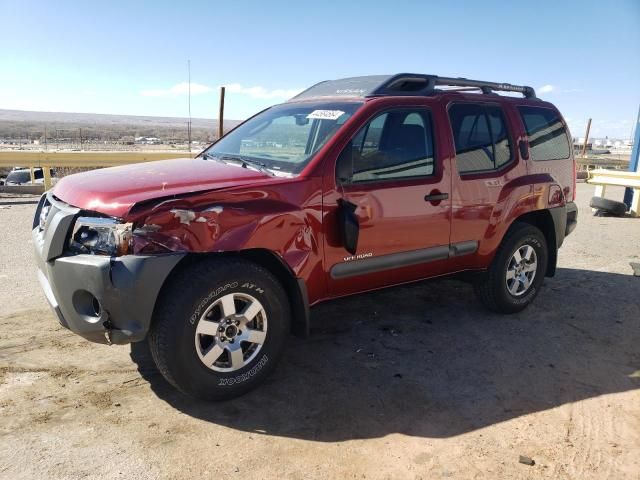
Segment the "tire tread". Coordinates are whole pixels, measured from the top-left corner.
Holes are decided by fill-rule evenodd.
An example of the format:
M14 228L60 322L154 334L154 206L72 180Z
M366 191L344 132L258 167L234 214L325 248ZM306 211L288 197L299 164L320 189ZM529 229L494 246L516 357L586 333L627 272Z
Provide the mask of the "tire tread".
M206 259L183 268L172 277L162 290L165 294L157 303L151 328L147 338L152 357L159 371L170 384L183 393L193 396L193 393L185 389L179 381L173 375L169 366L169 359L174 355L169 345L169 337L175 330L175 323L180 316L180 310L185 306L181 300L193 294L193 285L209 285L213 280L220 279L224 281L225 275L234 274L241 271L244 276L250 275L266 278L271 283L270 288L275 289L272 293L282 305L289 316L289 305L286 299L286 293L280 283L268 270L257 264L240 258L224 258ZM232 394L228 397L236 396Z
M526 222L515 222L505 235L495 254L494 259L487 271L482 274L480 279L474 282L474 290L477 296L486 308L497 313L511 313L511 311L504 308L499 296L499 292L495 287L502 279L503 272L497 263L506 249L510 247L512 239L521 235L524 230L534 228L544 237L538 228ZM543 277L545 272L541 272Z

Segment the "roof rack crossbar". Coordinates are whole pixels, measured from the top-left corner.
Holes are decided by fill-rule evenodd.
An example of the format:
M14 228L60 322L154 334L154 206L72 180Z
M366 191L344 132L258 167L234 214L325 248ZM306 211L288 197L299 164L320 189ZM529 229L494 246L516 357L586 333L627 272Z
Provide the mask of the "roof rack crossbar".
M402 95L431 95L439 91L434 87L439 86L450 86L475 88L479 89L484 93L491 93L495 91L501 91L521 93L527 98L536 98L535 90L531 87L514 85L507 83L503 83L491 82L461 78L441 77L433 75L411 74L404 73L392 76L368 94L367 96ZM406 89L401 89L403 85Z
M528 98L536 98L535 90L529 86L524 86L514 85L507 83L503 83L491 82L461 78L437 77L436 80L436 85L445 85L465 87L471 87L480 88L485 93L489 93L492 91L501 91L521 93Z

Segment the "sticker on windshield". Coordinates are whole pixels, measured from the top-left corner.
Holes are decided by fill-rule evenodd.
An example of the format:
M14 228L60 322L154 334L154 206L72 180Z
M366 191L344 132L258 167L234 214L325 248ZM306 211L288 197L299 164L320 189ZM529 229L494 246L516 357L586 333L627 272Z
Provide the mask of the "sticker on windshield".
M345 112L338 110L316 110L305 117L308 119L317 119L336 120L344 114Z

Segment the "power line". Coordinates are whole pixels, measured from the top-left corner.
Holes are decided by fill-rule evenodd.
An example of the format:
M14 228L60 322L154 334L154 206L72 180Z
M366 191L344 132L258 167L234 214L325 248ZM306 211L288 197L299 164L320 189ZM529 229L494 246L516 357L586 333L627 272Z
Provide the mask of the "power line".
M190 59L188 59L188 115L189 119L188 122L188 146L190 154L191 152L191 147L192 143L191 136L191 128L192 124L191 113L191 84L190 63Z

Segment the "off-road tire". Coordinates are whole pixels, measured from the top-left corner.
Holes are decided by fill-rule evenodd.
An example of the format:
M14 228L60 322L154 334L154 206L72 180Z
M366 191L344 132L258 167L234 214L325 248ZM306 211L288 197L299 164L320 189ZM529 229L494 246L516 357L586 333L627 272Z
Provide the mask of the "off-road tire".
M539 292L545 277L548 259L548 248L546 240L542 232L537 228L527 223L517 222L512 225L503 239L488 270L476 278L474 282L474 289L477 296L484 306L495 312L502 313L515 313L524 309L532 302ZM530 245L535 251L537 258L537 268L529 289L519 297L512 295L507 288L506 277L508 267L514 252L524 245Z
M273 370L282 354L290 329L290 310L285 291L276 278L261 266L240 258L211 258L190 265L177 272L163 289L155 310L148 341L155 364L167 381L184 393L203 400L223 400L239 396L258 386ZM252 296L261 303L269 320L265 339L261 349L253 360L238 370L230 372L221 372L210 369L199 358L195 345L196 327L201 316L216 300L225 295L235 292Z

